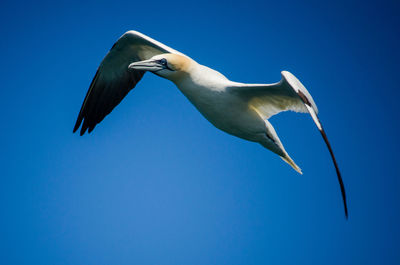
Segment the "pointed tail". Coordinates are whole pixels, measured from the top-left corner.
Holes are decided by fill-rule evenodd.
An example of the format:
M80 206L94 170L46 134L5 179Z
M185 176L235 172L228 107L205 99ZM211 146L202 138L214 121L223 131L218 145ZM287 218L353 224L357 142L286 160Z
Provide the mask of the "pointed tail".
M298 167L296 163L291 159L289 155L288 156L287 153L285 157L281 156L280 156L282 160L283 160L290 165L293 169L297 171L298 173L303 174L300 167Z

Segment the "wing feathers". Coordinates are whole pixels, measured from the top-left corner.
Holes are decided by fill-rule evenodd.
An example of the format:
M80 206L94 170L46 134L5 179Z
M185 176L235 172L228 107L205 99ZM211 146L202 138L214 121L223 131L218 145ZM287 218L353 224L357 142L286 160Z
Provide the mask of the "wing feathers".
M158 54L165 53L180 53L136 31L128 31L115 43L102 61L90 86L84 100L75 125L73 131L76 132L82 123L80 134L81 136L88 130L89 134L95 127L99 123L109 114L136 85L144 75L144 71L128 69L129 64L136 61L146 60Z
M310 113L313 120L317 126L325 142L330 154L336 170L337 176L341 191L342 198L344 206L344 208L346 219L348 218L348 210L347 205L346 194L344 184L342 178L336 159L329 141L320 121L314 110L306 103L304 102L307 108Z
M314 122L318 128L325 142L331 156L337 175L338 180L340 187L344 208L346 220L348 217L348 210L347 205L346 194L344 185L343 181L336 159L329 141L320 121L317 114L318 110L311 96L302 84L293 75L288 72L285 72L289 74L289 78L293 79L294 78L296 82L288 82L291 86L297 93L299 97L304 104L311 116Z
M286 71L282 71L282 79L280 82L272 84L246 84L238 83L234 86L229 88L231 92L240 95L245 100L247 100L249 107L253 109L266 120L273 115L283 111L290 110L301 112L308 112L318 128L328 148L335 167L343 201L345 214L346 218L348 218L348 213L345 189L338 165L332 149L325 132L317 115L318 113L318 109L313 99L308 91L294 75Z
M81 124L84 116L83 114L85 107L87 101L88 101L90 93L92 89L93 85L98 77L99 71L97 70L95 75L87 92L82 105L79 113L78 116L77 120L74 127L73 132L76 132Z

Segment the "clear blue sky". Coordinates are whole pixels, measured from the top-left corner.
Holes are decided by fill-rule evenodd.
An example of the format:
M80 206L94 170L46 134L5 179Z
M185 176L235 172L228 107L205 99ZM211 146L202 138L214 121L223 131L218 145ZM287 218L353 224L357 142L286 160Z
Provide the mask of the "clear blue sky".
M297 1L223 2L87 1L83 3L67 1L1 1L0 6L1 104L0 264L71 264L206 265L306 264L400 264L399 113L397 103L399 99L400 23L398 1ZM348 193L349 221L345 221L338 183L328 151L310 117L304 114L286 113L274 116L271 120L291 156L303 170L304 175L299 175L275 155L260 146L223 133L206 121L172 83L148 73L142 81L113 112L89 135L81 137L71 131L88 87L102 58L121 34L130 29L138 30L221 72L234 81L267 83L279 81L281 69L291 71L305 84L319 106L320 116L337 157Z

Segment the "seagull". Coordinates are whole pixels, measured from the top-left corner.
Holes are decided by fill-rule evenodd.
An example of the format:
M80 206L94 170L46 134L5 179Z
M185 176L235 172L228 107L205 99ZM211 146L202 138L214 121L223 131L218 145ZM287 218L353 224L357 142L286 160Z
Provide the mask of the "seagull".
M200 64L186 55L171 48L137 31L128 31L117 40L100 64L85 97L73 130L74 133L81 127L80 133L81 137L86 131L91 132L122 100L137 84L147 71L173 82L205 118L217 128L227 133L249 141L258 143L278 155L294 169L302 175L301 170L287 153L274 128L268 120L272 116L280 112L289 110L304 113L309 113L321 134L328 148L334 164L340 186L346 219L348 218L348 214L345 189L337 162L325 132L317 115L318 109L311 95L299 80L292 73L285 71L281 72L282 78L279 82L270 84L249 84L231 81L222 74L215 70Z

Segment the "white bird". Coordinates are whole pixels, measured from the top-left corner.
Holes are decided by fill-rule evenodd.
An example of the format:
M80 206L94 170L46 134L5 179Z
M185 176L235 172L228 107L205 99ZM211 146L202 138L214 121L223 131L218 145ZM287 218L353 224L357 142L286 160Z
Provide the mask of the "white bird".
M128 31L119 38L100 64L84 100L73 131L77 131L83 121L80 133L82 136L88 129L89 133L111 112L140 80L146 71L148 71L173 82L200 112L210 122L216 127L232 135L260 144L278 155L298 172L301 173L301 169L293 161L285 150L274 128L267 119L280 112L290 110L298 112L309 113L323 136L332 158L340 185L346 218L348 218L345 189L337 163L331 147L317 115L318 111L317 107L308 91L296 77L287 71L281 71L282 77L281 82L270 84L248 84L230 81L222 74L212 69L198 63L189 57L141 33L134 31Z

